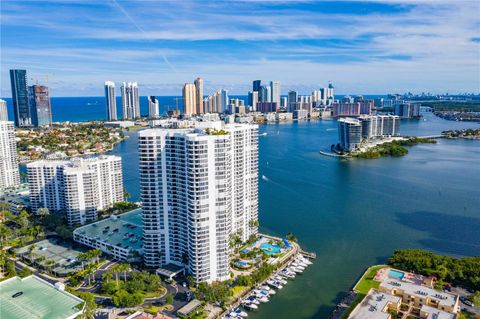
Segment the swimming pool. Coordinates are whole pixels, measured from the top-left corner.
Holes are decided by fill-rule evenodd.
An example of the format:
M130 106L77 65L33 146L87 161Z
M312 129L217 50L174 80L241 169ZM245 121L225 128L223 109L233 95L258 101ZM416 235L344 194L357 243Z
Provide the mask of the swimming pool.
M247 262L239 260L240 261L236 261L235 260L234 265L240 268L244 268L245 269L250 267L250 264Z
M260 246L261 249L266 253L272 255L276 254L280 254L281 252L280 247L275 245L272 245L268 243L262 243Z
M404 273L396 270L390 270L388 274L390 278L391 277L395 278L401 280L402 280L404 276Z

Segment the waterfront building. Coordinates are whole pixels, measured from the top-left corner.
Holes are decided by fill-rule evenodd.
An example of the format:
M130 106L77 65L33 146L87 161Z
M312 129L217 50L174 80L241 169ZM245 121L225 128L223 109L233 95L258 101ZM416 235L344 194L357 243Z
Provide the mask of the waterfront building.
M393 108L394 108L394 114L400 117L400 118L407 119L416 118L420 117L420 104L418 103L404 103L400 104L395 104Z
M287 99L287 97L281 97L280 102L280 107L284 109L286 109L288 104Z
M261 102L257 103L257 111L262 113L277 112L278 110L278 104L274 102Z
M293 113L293 118L298 120L307 119L308 117L309 112L307 110L303 109L295 109Z
M41 85L34 85L28 87L29 99L29 105L31 109L31 120L32 126L38 127L39 126L47 126L51 124L52 120L51 104L50 99L49 88L45 86Z
M195 97L196 95L196 114L200 114L204 113L203 98L203 80L201 77L197 77L194 82L196 92Z
M129 82L127 83L123 82L121 89L122 103L123 119L135 119L140 117L140 110L139 93L138 82Z
M112 81L106 81L105 84L105 92L106 104L107 120L110 121L114 121L118 119L117 114L116 102L115 87L115 83Z
M373 107L373 100L362 100L364 101L359 101L351 103L342 102L334 103L333 106L333 116L337 117L342 116L359 116L363 114L371 114Z
M65 211L69 225L83 224L97 220L97 211L107 208L117 202L123 201L122 163L120 157L111 155L102 155L102 156L84 159L78 158L67 161L50 161L42 160L27 164L27 169L32 211L35 212L40 208L44 207L53 212Z
M404 100L400 98L400 96L393 95L389 95L387 99L383 99L382 103L382 107L385 108L395 109L396 105L406 104L407 102Z
M192 83L185 83L183 87L182 95L183 95L184 110L184 114L189 116L197 114L196 113L196 100L197 102L196 93L196 88L194 84Z
M8 115L7 104L5 100L0 99L0 121L8 121Z
M151 119L159 118L160 117L159 108L159 102L157 97L153 96L149 96L148 99L148 111L149 109L148 117Z
M289 91L288 94L288 105L287 110L290 112L294 112L292 111L296 109L296 107L298 92L296 91Z
M108 218L83 226L76 228L73 232L73 239L77 242L92 248L97 248L106 254L118 260L131 262L134 261L140 261L143 254L142 244L143 246L142 233L143 225L141 213L141 208L140 208L118 215L112 215Z
M212 95L207 97L204 101L204 106L206 113L226 113L228 109L229 111L229 106L228 91L223 89L218 91L217 91Z
M277 103L278 106L280 106L280 98L281 94L280 83L279 81L272 81L270 82L271 96L271 102L273 102Z
M350 118L341 118L338 120L339 138L341 148L349 151L353 151L359 147L362 140L362 127L361 123L358 119Z
M362 115L358 118L362 126L362 138L369 139L387 137L398 136L400 127L400 118L395 115Z
M333 83L329 83L328 87L320 89L320 104L327 106L332 104L334 100L334 88L332 84Z
M144 262L149 267L162 267L170 265L184 266L197 282L223 280L230 278L230 250L229 241L235 233L244 241L257 232L256 221L258 217L258 126L245 124L224 124L213 122L199 122L204 128L178 129L152 129L139 132L140 173L142 209L144 228Z
M16 186L20 184L20 179L18 162L18 158L16 146L14 124L13 122L5 121L0 121L0 189L2 189Z
M268 86L261 86L259 92L259 102L270 102L271 98L270 91L270 87Z
M14 122L16 127L28 127L32 126L32 118L31 109L29 105L28 97L27 82L27 77L26 70L12 69L14 70L10 70L10 75L12 95L14 114Z

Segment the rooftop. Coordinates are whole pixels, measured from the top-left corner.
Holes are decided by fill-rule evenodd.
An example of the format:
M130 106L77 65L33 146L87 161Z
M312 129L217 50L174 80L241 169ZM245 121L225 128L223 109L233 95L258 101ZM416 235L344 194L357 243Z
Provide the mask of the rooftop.
M74 232L76 234L87 236L110 245L124 248L128 248L139 251L142 247L142 233L143 223L141 213L141 208L139 208L126 213L118 215L113 215L103 220L77 228Z
M390 291L394 289L401 290L410 295L414 295L423 298L429 297L430 299L438 301L439 305L443 305L451 307L454 307L457 301L457 296L453 294L436 290L425 286L388 277L381 282L380 287L386 289Z
M397 304L400 303L401 299L402 298L380 292L376 290L372 289L369 293L363 300L354 310L350 315L348 319L388 319L390 315L386 308L389 303Z
M424 312L428 313L428 317L425 318L427 319L456 319L458 315L450 313L449 313L436 308L424 305L423 305L421 309L422 312Z
M57 319L66 319L74 318L82 312L82 306L83 300L71 294L59 289L37 277L33 275L22 279L18 277L14 277L6 280L0 283L0 317L3 319L24 319L34 318ZM12 297L21 291L23 293L16 297Z

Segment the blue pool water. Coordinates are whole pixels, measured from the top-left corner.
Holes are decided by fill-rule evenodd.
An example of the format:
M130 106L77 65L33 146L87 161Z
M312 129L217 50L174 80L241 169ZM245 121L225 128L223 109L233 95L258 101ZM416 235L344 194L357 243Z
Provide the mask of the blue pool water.
M391 277L393 277L397 279L402 280L404 276L404 273L399 271L394 270L390 270L388 275Z
M281 252L279 246L272 245L268 243L264 243L260 245L260 248L266 253L271 255L278 254Z
M234 265L241 268L248 268L250 267L249 263L242 261L236 261L235 260Z

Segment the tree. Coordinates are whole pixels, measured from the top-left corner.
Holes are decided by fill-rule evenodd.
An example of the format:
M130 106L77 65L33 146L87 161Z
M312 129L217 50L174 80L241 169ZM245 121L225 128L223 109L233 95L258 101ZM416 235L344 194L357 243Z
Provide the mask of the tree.
M165 298L167 304L173 304L173 296L171 294L167 294L166 296L166 300Z
M16 276L16 271L14 263L12 260L7 260L6 264L5 265L5 272L7 275L7 277L12 277Z
M22 268L18 274L19 277L23 278L28 276L32 274L31 270L27 267L23 267L25 268Z
M287 232L286 239L289 241L293 242L297 242L297 237L291 232L289 232L288 234Z
M82 319L93 319L97 308L96 304L94 300L94 296L92 293L88 292L75 292L76 295L83 300L84 300L84 311L82 315L79 317Z
M42 208L38 208L36 214L41 217L44 218L49 215L50 215L49 209L48 208L40 207Z

